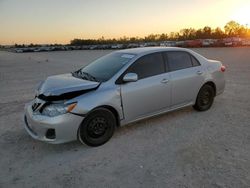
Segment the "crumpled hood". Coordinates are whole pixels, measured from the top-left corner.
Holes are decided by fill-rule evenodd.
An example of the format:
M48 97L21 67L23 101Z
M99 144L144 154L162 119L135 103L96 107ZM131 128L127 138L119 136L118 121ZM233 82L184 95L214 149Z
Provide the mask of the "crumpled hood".
M37 91L37 96L41 98L48 97L51 99L52 96L56 101L58 96L58 100L62 99L72 98L76 96L84 93L91 90L97 89L100 84L99 82L89 81L74 77L70 73L68 74L64 74L52 76L48 77L39 87ZM67 97L65 98L65 94Z

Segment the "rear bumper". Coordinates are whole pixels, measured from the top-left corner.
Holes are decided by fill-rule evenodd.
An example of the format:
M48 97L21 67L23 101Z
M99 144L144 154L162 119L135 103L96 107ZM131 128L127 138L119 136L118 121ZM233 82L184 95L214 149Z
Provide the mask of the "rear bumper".
M80 125L83 120L83 117L68 113L54 117L50 117L42 115L36 114L34 114L31 108L31 103L25 105L25 113L24 117L25 125L25 129L30 136L37 140L55 144L63 143L72 141L77 139L77 132Z

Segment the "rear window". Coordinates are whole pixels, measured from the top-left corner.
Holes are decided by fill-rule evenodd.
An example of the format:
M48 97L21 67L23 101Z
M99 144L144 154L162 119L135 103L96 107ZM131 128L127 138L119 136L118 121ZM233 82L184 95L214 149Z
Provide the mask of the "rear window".
M185 52L166 52L165 55L167 55L168 64L170 71L174 71L183 69L187 68L192 67L192 62L189 54Z
M193 66L199 66L200 64L198 60L194 57L191 55L191 58Z

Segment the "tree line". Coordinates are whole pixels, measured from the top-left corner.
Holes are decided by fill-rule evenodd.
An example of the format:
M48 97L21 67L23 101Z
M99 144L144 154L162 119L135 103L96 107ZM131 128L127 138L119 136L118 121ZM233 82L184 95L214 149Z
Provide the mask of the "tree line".
M224 30L223 30L219 27L212 29L211 27L207 26L203 28L198 29L190 28L186 28L182 29L178 32L172 32L168 34L167 33L157 34L151 34L147 36L143 37L126 37L126 36L116 39L117 38L110 39L106 39L102 37L98 39L74 39L70 41L70 45L96 45L115 44L119 43L121 44L136 43L147 42L151 42L168 41L166 40L173 41L193 40L198 39L218 39L232 37L239 37L243 38L250 37L250 29L246 26L240 24L235 21L230 21L224 26Z

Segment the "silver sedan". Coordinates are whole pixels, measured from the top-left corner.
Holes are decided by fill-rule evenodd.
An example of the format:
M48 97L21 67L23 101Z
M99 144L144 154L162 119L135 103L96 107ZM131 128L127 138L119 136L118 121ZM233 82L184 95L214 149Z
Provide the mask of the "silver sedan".
M224 90L225 85L224 74L225 68L220 61L207 59L191 50L182 48L149 47L145 48L128 49L114 52L98 59L86 66L72 73L53 76L49 77L38 86L34 100L25 105L25 129L35 139L51 143L62 143L77 140L90 146L98 146L107 142L113 135L115 128L133 122L188 106L193 106L195 110L202 111L208 110L213 103L215 96L221 94Z

